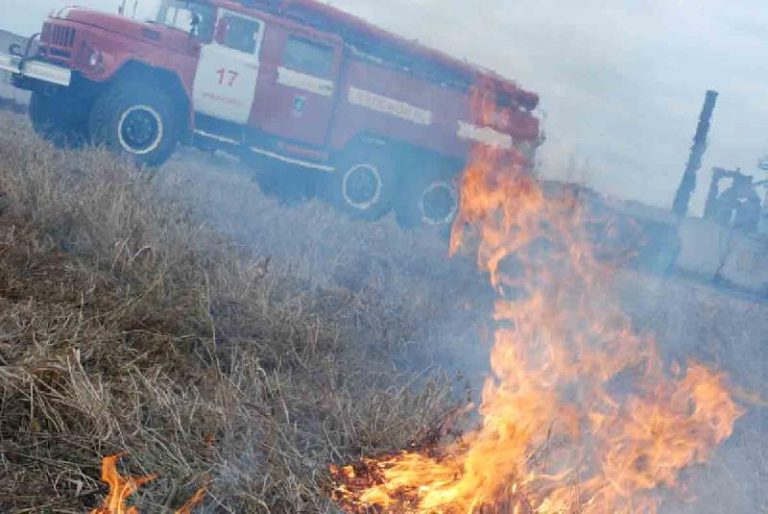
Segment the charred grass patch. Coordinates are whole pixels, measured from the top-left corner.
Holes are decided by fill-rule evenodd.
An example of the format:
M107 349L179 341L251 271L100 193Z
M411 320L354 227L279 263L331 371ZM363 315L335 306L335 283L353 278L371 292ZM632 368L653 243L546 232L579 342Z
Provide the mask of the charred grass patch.
M309 288L304 280L273 266L263 250L259 256L203 223L184 201L153 186L153 178L95 149L64 153L38 140L20 118L0 112L0 190L7 192L11 205L0 217L0 511L9 513L54 512L85 512L99 504L106 489L98 480L101 457L126 451L124 472L135 474L157 473L160 477L135 496L135 503L146 513L166 512L182 504L200 485L209 484L203 512L266 513L326 512L332 509L322 493L328 464L405 446L421 436L449 407L447 384L403 373L388 359L389 348L405 338L413 327L401 310L388 308L341 287Z

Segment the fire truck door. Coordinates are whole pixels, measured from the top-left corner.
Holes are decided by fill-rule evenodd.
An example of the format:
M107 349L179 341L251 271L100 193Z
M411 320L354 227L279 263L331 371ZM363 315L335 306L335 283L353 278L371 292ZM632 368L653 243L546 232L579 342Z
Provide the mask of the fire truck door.
M220 9L214 41L202 47L194 84L193 95L196 112L244 125L248 120L253 104L260 66L260 55L265 29L264 21L223 9Z
M264 71L264 75L260 80L254 110L254 123L267 132L296 141L321 146L325 144L335 108L337 81L341 59L341 43L332 38L322 39L288 31L280 32L268 32L270 48L279 48L274 64Z

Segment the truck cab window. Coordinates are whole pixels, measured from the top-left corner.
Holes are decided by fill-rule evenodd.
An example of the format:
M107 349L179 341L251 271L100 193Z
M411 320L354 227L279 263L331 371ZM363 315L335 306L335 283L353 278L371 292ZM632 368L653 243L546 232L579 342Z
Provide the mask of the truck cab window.
M219 21L223 29L220 43L228 47L245 53L252 54L258 53L257 52L261 38L263 24L260 21L239 16L232 14L224 13Z
M283 65L291 69L311 75L324 78L330 77L333 68L334 52L332 47L294 36L291 36L287 41L283 57Z
M193 22L196 18L198 21L195 31L195 36L202 41L208 42L212 40L215 25L216 13L214 8L208 5L193 3L195 2L176 0L170 0L162 3L158 12L157 18L153 21L159 24L187 32L190 32L193 28Z

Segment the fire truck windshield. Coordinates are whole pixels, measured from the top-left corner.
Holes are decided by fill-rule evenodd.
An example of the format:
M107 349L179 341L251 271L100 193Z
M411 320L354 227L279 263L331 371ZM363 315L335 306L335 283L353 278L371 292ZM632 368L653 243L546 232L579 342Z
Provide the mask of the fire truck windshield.
M191 32L203 41L211 41L213 36L216 18L216 12L214 7L210 5L184 0L165 0L160 7L157 16L153 21L159 24L187 32Z

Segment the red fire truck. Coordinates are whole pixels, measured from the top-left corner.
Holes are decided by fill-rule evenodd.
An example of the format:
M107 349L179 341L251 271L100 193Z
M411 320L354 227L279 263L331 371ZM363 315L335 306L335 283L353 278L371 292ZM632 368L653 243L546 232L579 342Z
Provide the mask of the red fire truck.
M285 166L260 166L290 177L314 177L307 182L340 209L357 218L376 219L394 209L402 225L448 225L457 209L454 179L474 144L496 145L531 158L540 140L539 123L533 113L539 98L499 76L397 36L316 0L164 0L153 19L141 22L119 14L109 14L71 6L52 14L25 48L13 47L9 54L0 53L0 70L12 72L15 86L32 91L30 116L37 131L59 142L89 141L127 155L141 165L156 166L165 162L179 143L222 148L234 153L278 162ZM498 111L492 124L483 126L472 119L469 89L480 82L494 91Z

